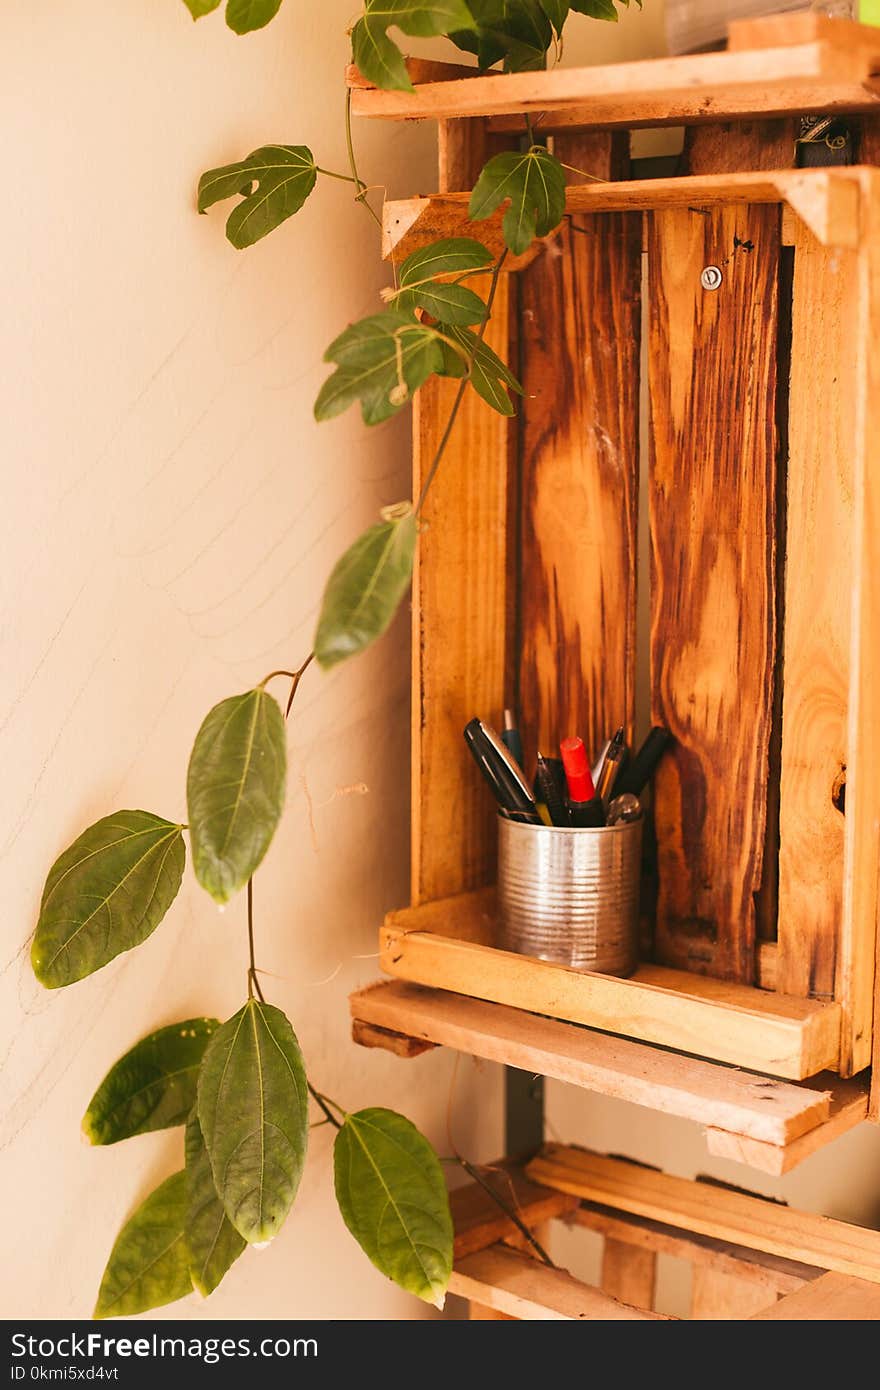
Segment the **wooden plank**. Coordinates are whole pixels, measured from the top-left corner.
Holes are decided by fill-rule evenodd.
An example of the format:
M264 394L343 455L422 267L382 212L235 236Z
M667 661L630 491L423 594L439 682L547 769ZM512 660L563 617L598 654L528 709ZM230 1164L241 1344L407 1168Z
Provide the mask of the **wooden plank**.
M490 75L422 84L413 92L352 89L352 109L355 115L393 119L507 116L548 113L541 130L558 129L561 123L605 128L684 123L797 113L807 110L842 111L870 110L878 99L868 85L880 46L875 32L864 45L840 46L824 38L799 45L784 45L756 51L712 53L581 68L558 67L548 71Z
M517 1320L511 1315L487 1308L473 1302L472 1301L469 1305L468 1316L469 1320Z
M601 1286L603 1292L625 1303L648 1310L653 1309L656 1287L657 1258L655 1253L607 1236L603 1243Z
M751 1167L778 1176L790 1171L806 1159L866 1119L868 1108L868 1083L860 1078L843 1081L830 1077L831 1083L831 1111L828 1119L784 1146L779 1146L713 1127L707 1128L705 1136L710 1154L746 1164Z
M840 1007L755 990L660 967L641 966L630 980L593 974L487 947L390 925L380 932L381 968L398 978L594 1027L777 1076L799 1079L836 1066Z
M405 57L405 64L410 79L414 85L453 80L465 80L479 76L479 69L475 66L411 57ZM353 90L375 90L373 83L362 74L354 63L347 65L345 72L346 85Z
M583 1087L619 1099L761 1141L771 1147L788 1144L822 1124L830 1113L828 1093L675 1054L517 1009L394 980L351 995L350 1007L354 1017L423 1042L437 1043L479 1057Z
M742 1320L750 1318L769 1306L774 1306L778 1298L775 1293L748 1280L702 1266L697 1266L693 1269L691 1299L691 1319L696 1320Z
M658 844L659 882L655 950L661 961L733 980L752 981L755 969L755 894L761 886L775 649L774 586L776 325L780 214L776 209L753 207L697 214L689 210L655 213L649 221L649 277L651 288L649 367L653 452L650 485L652 568L651 669L653 723L668 727L677 742L655 779L654 814ZM724 279L718 291L703 290L699 276L706 265L722 266Z
M695 1234L646 1218L620 1213L593 1203L582 1203L569 1221L620 1243L685 1260L696 1266L726 1274L761 1286L766 1291L783 1294L802 1287L804 1283L820 1277L821 1272L810 1266L702 1235Z
M880 586L877 581L877 562L880 551L880 362L875 348L880 330L880 172L863 170L862 237L857 288L848 322L859 346L853 383L855 428L854 471L853 601L851 635L843 916L837 995L843 1000L844 1020L841 1042L841 1069L844 1074L857 1073L871 1061L873 1016L873 1087L870 1116L880 1120L880 839Z
M829 1272L820 1279L798 1291L790 1294L772 1307L753 1315L754 1320L814 1320L823 1322L833 1320L880 1320L880 1290L876 1283Z
M413 626L413 686L421 695L413 702L412 811L412 902L418 903L489 883L494 875L497 831L492 803L462 740L462 729L475 712L497 722L505 702L507 679L508 422L470 391L465 396L450 443L425 505L414 579ZM444 431L459 383L434 378L417 393L414 404L414 497L418 494ZM509 277L500 280L486 339L502 357L507 357ZM473 288L486 294L488 287L479 276Z
M804 13L767 15L734 20L728 25L728 50L733 52L798 45L820 40L844 49L865 45L869 52L877 57L877 36L870 26L817 13Z
M525 1255L502 1246L494 1246L456 1263L449 1285L451 1291L487 1307L507 1313L521 1320L669 1320L660 1315L630 1307L575 1279L566 1271L546 1266Z
M352 1040L358 1045L369 1048L379 1048L405 1059L412 1059L434 1049L435 1043L423 1041L401 1033L354 1018L352 1024Z
M779 898L777 988L788 993L821 998L838 998L835 985L843 902L844 817L832 801L832 789L846 764L851 625L853 491L852 414L849 401L856 343L846 311L852 301L858 268L855 253L822 247L800 221L795 218L791 358L784 620L784 671L780 795Z
M519 1235L517 1226L480 1183L470 1182L449 1194L455 1232L454 1255L456 1261L496 1243ZM483 1167L480 1171L482 1177L509 1210L514 1210L528 1228L533 1230L545 1221L568 1214L578 1206L577 1199L534 1183L525 1176L520 1166L507 1160Z
M525 394L521 409L521 580L519 664L520 723L530 762L537 750L556 756L560 739L578 732L596 752L620 723L631 733L634 718L641 251L641 217L620 214L567 221L558 238L558 254L541 256L520 276L520 371ZM619 157L612 135L559 136L556 154L579 172L574 180L585 183L588 174L610 179L618 171Z
M631 1163L559 1145L550 1145L526 1166L526 1173L535 1181L614 1208L816 1266L880 1283L880 1233L822 1216L797 1211L758 1197L662 1174Z
M689 176L701 176L733 173L786 170L794 163L796 151L795 142L798 126L795 118L774 121L768 120L745 122L720 122L709 125L690 126L686 129L682 163Z
M788 202L810 221L815 235L830 245L855 245L858 241L858 205L862 167L854 166L843 170L814 169L798 171L711 174L569 186L566 195L566 214L571 217L601 213L720 207L731 205ZM468 193L453 192L386 202L383 211L383 255L397 261L441 238L466 235L481 239L494 254L503 249L502 211L476 223L468 218ZM562 234L556 231L542 242L540 238L526 255L505 263L512 271L524 268L552 242L555 248Z

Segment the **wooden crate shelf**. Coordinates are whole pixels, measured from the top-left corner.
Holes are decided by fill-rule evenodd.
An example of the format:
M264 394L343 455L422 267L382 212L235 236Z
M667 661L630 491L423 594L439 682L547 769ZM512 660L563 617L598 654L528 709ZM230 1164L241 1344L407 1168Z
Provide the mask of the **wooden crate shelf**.
M786 17L784 25L752 20L731 26L731 43L727 52L636 61L603 67L573 68L557 67L549 71L475 76L472 69L420 65L414 68L415 92L381 91L369 88L355 68L348 72L354 114L389 119L429 119L488 118L491 131L525 130L523 114L541 118L541 132L586 128L607 129L724 121L816 111L854 113L880 108L880 87L875 80L880 68L880 41L876 29L810 15Z
M766 1075L734 1069L502 1005L393 980L355 992L350 1001L355 1041L411 1057L433 1046L444 1046L702 1124L710 1152L777 1175L787 1171L866 1117L868 1087L862 1080L844 1081L828 1072L814 1079L809 1086L798 1086Z
M669 1254L692 1263L691 1317L695 1319L870 1320L880 1319L880 1233L808 1213L714 1184L671 1177L631 1162L560 1145L550 1145L523 1169L509 1161L489 1166L482 1176L508 1211L515 1210L524 1226L539 1237L545 1249L552 1241L552 1222L563 1221L589 1230L603 1237L601 1289L584 1284L566 1271L541 1263L518 1229L481 1185L472 1184L451 1194L456 1231L455 1266L449 1289L472 1301L472 1316L501 1316L523 1320L635 1320L662 1316L654 1310L657 1256ZM553 1207L553 1197L567 1199L571 1206Z

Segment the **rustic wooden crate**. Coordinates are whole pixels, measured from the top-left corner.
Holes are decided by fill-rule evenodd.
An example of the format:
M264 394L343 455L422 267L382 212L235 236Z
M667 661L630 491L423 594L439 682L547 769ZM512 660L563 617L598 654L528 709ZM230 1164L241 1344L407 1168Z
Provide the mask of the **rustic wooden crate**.
M498 1203L477 1183L452 1193L456 1261L449 1289L471 1301L471 1317L504 1317L522 1320L644 1320L664 1317L654 1311L657 1257L663 1253L688 1261L692 1265L691 1318L698 1320L877 1320L880 1316L880 1233L807 1213L718 1184L671 1177L635 1163L552 1144L524 1168L507 1160L483 1170L482 1179L497 1195ZM514 1212L545 1248L553 1239L549 1223L563 1221L599 1234L603 1240L600 1288L588 1286L564 1270L543 1264L499 1204Z
M862 168L795 171L793 118L742 122L741 117L815 109L872 110L880 33L812 17L767 22L771 50L747 51L761 25L743 25L734 52L606 69L424 82L412 95L355 90L362 114L440 117L441 193L386 206L386 251L397 258L438 235L473 234L495 245L498 223L468 223L466 190L485 156L506 140L524 109L547 112L558 155L583 175L570 187L564 228L503 278L489 332L491 344L517 366L527 394L512 423L468 397L427 505L414 589L413 906L390 917L382 933L382 967L401 978L797 1081L828 1070L850 1078L871 1064L880 860L880 588L873 576L880 550L879 398L874 340L880 326L880 185L875 124L862 130ZM630 981L579 973L497 950L492 894L496 829L490 801L468 758L460 733L474 712L495 720L517 689L525 738L550 750L556 735L576 729L595 747L620 722L633 734L637 666L638 424L643 249L647 258L646 354L650 400L650 698L652 719L672 729L678 747L662 766L654 793L659 869L652 959ZM679 120L713 121L688 129L683 178L629 181L623 137L595 128ZM415 416L415 491L436 447L455 385L437 381L418 393ZM703 291L699 274L707 263L723 266L721 290ZM846 815L833 802L845 773ZM772 55L775 87L759 76Z

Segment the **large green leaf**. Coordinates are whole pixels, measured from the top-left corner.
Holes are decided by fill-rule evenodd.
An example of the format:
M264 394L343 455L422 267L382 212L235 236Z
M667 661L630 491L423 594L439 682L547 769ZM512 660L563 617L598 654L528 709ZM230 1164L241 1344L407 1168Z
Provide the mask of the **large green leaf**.
M545 236L558 225L565 213L565 172L560 162L543 147L533 145L528 151L503 153L489 160L482 170L470 199L469 216L475 222L489 217L504 201L510 201L502 225L506 244L516 254L525 253L536 235Z
M510 416L514 414L514 406L507 392L512 391L522 395L523 389L516 377L486 342L470 330L449 325L441 325L445 335L458 344L464 356L450 350L443 375L462 377L467 369L467 358L471 360L470 373L470 382L477 394L501 415Z
M196 20L218 8L223 0L183 0L189 10L194 20Z
M616 22L619 18L615 3L628 8L631 0L570 0L570 9L587 16L602 20ZM642 9L642 0L634 0L638 7Z
M249 246L268 234L300 209L315 186L317 171L312 152L304 146L268 145L255 150L242 161L207 171L200 178L198 192L198 209L201 214L216 203L238 195L243 198L229 216L225 232L232 245L239 249Z
M248 1244L231 1224L217 1195L210 1160L203 1139L195 1108L187 1121L185 1141L186 1161L186 1187L187 1209L185 1229L190 1271L193 1285L205 1298L217 1287L228 1270Z
M385 89L413 90L402 52L387 35L388 26L394 25L408 35L426 37L448 34L456 30L466 31L473 28L473 19L467 4L462 0L365 0L364 14L352 31L353 60L365 78L376 86Z
M410 584L417 536L417 522L409 504L401 504L398 508L390 509L383 521L372 526L343 554L333 569L324 592L314 646L319 664L326 670L362 651L387 630Z
M140 1205L122 1229L112 1249L102 1280L94 1315L98 1319L132 1315L173 1302L192 1292L188 1253L184 1236L186 1212L185 1174L182 1170L166 1180Z
M452 1267L453 1251L453 1227L442 1169L434 1149L409 1120L387 1109L372 1108L348 1115L336 1138L334 1152L335 1185L337 1200L346 1226L373 1263L386 1275L403 1288L442 1309Z
M275 16L283 0L228 0L226 11L226 23L235 33L242 34L262 28Z
M458 237L438 240L411 253L400 265L398 281L401 288L413 287L424 283L438 276L459 274L488 267L494 262L489 249L475 238Z
M220 1025L218 1019L194 1018L162 1028L140 1041L113 1065L94 1094L82 1122L82 1128L92 1144L109 1145L135 1135L184 1124L195 1101L198 1070L209 1039Z
M556 32L557 36L561 36L570 8L569 0L540 0L540 5Z
M210 711L199 730L190 757L187 780L187 798L193 862L198 880L217 902L224 903L249 880L267 851L283 810L286 780L286 741L284 719L276 700L259 688L222 701Z
M541 0L468 0L477 27L473 33L463 32L450 35L457 46L475 54L481 67L489 67L503 58L505 70L522 71L544 68L552 37L551 24Z
M435 330L400 312L391 310L369 317L351 326L332 343L325 353L325 360L337 363L337 369L321 388L314 409L316 420L323 421L335 417L356 400L360 400L364 422L369 425L379 423L396 413L431 374L441 367L443 359L442 347Z
M395 297L396 307L403 312L420 308L444 323L466 326L481 323L486 314L486 304L473 291L460 284L448 282L448 277L463 275L492 265L492 255L485 246L472 238L452 238L435 242L413 253L404 260L399 270L399 291Z
M252 999L216 1032L206 1052L198 1082L198 1117L213 1172L216 1191L232 1225L249 1244L270 1240L277 1233L294 1201L302 1173L308 1136L307 1082L300 1048L290 1023L280 1010Z
M158 926L179 890L185 860L182 827L144 811L120 811L93 824L56 860L47 877L31 952L33 970L38 980L49 989L68 985L96 971L121 953L143 942Z

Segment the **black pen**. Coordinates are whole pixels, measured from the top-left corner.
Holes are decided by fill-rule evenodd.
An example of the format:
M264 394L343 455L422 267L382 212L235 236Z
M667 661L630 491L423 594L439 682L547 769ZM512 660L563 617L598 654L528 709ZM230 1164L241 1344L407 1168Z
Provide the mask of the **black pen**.
M663 755L674 742L673 736L663 727L655 726L649 733L638 752L619 776L614 788L615 795L632 794L639 797L647 784L652 778Z
M538 824L541 820L533 794L509 750L490 726L475 718L470 721L464 731L464 737L469 749L503 812L512 818Z
M611 799L615 784L620 772L626 748L623 727L619 727L609 744L596 783L596 794L601 798L606 809Z
M538 801L546 806L552 826L563 827L570 824L567 808L556 779L546 759L539 752L537 756L537 767L534 786L535 794Z
M524 766L524 756L522 740L513 711L506 707L503 717L504 727L501 737L503 742L510 752L520 768Z

